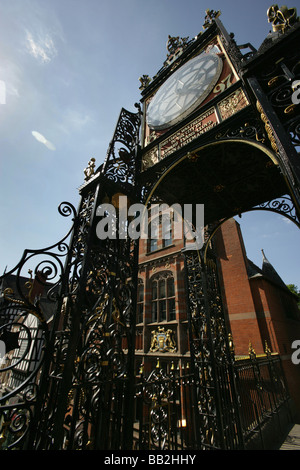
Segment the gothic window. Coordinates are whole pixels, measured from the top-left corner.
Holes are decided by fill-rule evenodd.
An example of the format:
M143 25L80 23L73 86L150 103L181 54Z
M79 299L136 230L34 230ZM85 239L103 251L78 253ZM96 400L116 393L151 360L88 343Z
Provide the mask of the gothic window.
M158 248L159 231L159 227L158 218L157 221L155 221L149 224L148 227L149 240L148 251L151 252L156 251Z
M163 247L167 247L171 245L172 243L172 224L170 223L170 219L162 222L162 243Z
M152 299L151 303L152 313L152 322L158 322L171 321L176 319L175 296L174 278L171 272L165 272L164 273L160 273L154 276L151 281L151 285Z
M140 279L138 280L137 299L137 323L141 323L143 322L144 302L144 285L142 280Z
M165 248L169 246L173 243L172 232L173 227L172 220L169 215L170 214L166 214L161 216L157 217L149 223L148 228L149 239L148 248L148 252L153 252L160 248Z

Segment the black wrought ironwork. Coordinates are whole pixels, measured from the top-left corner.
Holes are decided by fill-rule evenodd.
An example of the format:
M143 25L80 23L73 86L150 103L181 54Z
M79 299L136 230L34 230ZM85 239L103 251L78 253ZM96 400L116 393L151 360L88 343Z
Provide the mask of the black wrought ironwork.
M257 211L261 210L273 212L282 215L287 218L294 223L300 229L300 223L299 214L292 199L289 195L287 195L277 199L276 200L268 201L252 208L253 211L257 210Z
M218 411L214 406L214 394L215 380L209 380L209 365L207 361L205 377L201 377L193 372L189 364L179 367L172 362L168 370L163 370L158 359L156 367L146 374L142 365L140 373L136 378L136 408L134 428L134 442L133 449L138 450L167 450L210 449L219 448L217 445L219 432L212 425ZM249 355L235 359L234 354L234 347L231 335L229 335L229 347L239 401L238 406L243 449L268 449L275 435L279 437L284 430L286 424L292 420L290 398L283 371L280 356L266 348L265 354L257 355L251 346L249 350ZM223 409L228 407L228 401L224 401L222 411L223 418L226 413ZM227 382L228 394L232 392L232 382ZM227 422L225 437L228 438L229 429ZM210 395L202 393L207 387L210 391ZM233 428L232 433L237 434L236 427L231 423ZM224 383L224 375L218 378ZM232 439L230 439L230 448L237 448L232 446ZM206 415L205 410L209 410L209 416ZM205 388L203 380L207 380ZM201 385L203 389L200 395Z
M144 374L143 367L137 379L136 390L136 410L135 433L135 448L139 450L174 450L197 449L196 429L193 411L195 405L194 398L195 376L192 374L188 363L180 367L176 365L172 362L168 371L162 369L158 359L156 368L151 371L148 376Z
M242 430L246 449L266 449L270 448L270 441L274 440L274 435L280 436L283 431L285 424L292 420L290 397L284 374L280 357L278 354L272 354L267 346L265 354L257 355L250 344L249 357L243 357L235 361L234 366L241 407L241 416Z
M68 242L73 226L65 237L56 244L41 250L25 250L22 258L16 267L1 277L2 289L0 308L0 340L4 342L5 348L5 356L1 358L0 374L1 386L0 407L2 431L0 444L2 449L22 449L28 440L34 418L34 411L42 392L40 377L44 372L50 350L50 334L49 325L53 320L56 308L60 308L60 289L64 282L64 263L70 252ZM64 202L59 207L60 214L65 217L73 216L74 221L76 211L71 204ZM29 279L26 271L30 272ZM41 296L44 291L45 295Z
M199 161L200 147L220 145L202 164L212 165L218 177L226 171L230 189L226 199L221 197L230 208L230 216L240 212L234 196L246 199L250 185L256 191L259 186L256 171L263 171L264 181L270 161L260 153L261 147L256 146L253 159L249 162L241 161L246 169L241 178L232 182L229 175L238 160L236 156L242 143L263 143L279 161L281 171L288 184L289 194L268 202L261 199L253 209L274 211L285 215L299 226L299 164L297 150L299 143L299 111L291 102L293 91L290 83L299 78L299 53L294 50L283 59L275 61L273 54L262 66L258 50L244 56L231 35L227 34L218 19L219 12L207 11L204 37L211 38L219 31L225 48L240 74L243 86L249 95L252 106L246 105L218 127L197 136L183 148L170 154L168 162L160 162L149 174L150 180L140 178L141 157L139 137L141 118L140 106L135 114L122 108L104 163L96 169L93 158L85 170L85 182L80 188L81 199L77 211L70 203L62 203L59 208L60 215L73 217L73 224L66 236L56 244L42 250L26 250L20 262L14 269L2 277L2 298L0 302L0 340L5 346L6 354L0 365L1 390L0 403L0 448L5 449L141 449L244 449L245 422L241 420L241 373L235 364L223 309L219 285L217 260L211 248L211 238L221 218L229 216L226 209L213 220L204 250L184 250L191 361L190 368L184 371L172 367L168 374L158 366L147 378L142 374L136 385L134 370L138 242L128 237L120 237L118 196L125 195L130 203L158 201L166 193L156 194L155 189L162 175L167 174L176 160L189 155L182 168ZM257 395L253 404L259 418L269 411L266 401L274 400L275 409L288 398L277 365L268 357L268 379L252 353L250 360ZM194 55L193 47L206 45L200 36L193 40L173 38L169 45L170 55L154 81L156 86L172 72L177 49L181 48L176 67ZM99 238L96 227L107 215L107 210L112 210L116 236ZM225 186L215 180L215 186L209 187L212 196L221 193ZM177 195L176 181L169 181L168 192ZM221 172L219 155L228 149ZM274 384L271 395L265 385L272 380ZM235 84L223 96L227 96L241 84ZM13 287L4 284L14 274ZM141 81L154 90L146 76ZM25 272L29 267L33 276L28 279ZM279 180L279 171L273 168L272 173ZM111 209L98 210L109 202ZM191 189L185 188L180 194L184 196ZM249 177L248 187L242 178ZM190 168L185 180L194 172Z
M204 253L200 251L184 251L187 281L187 301L189 309L189 324L190 344L193 370L197 382L196 389L198 406L196 411L198 438L198 446L203 449L213 448L226 449L232 449L243 448L243 441L239 419L239 408L232 361L232 357L227 334L221 296L219 286L216 262L211 252L204 262Z
M299 60L299 51L294 45L299 33L299 22L295 22L284 35L284 42L282 34L277 37L266 41L253 59L246 65L243 73L246 81L257 101L256 105L262 120L265 124L268 138L272 147L281 163L281 169L289 183L294 198L299 206L299 194L300 170L298 151L299 151L299 107L294 97L300 75ZM263 57L263 64L260 62Z
M43 449L125 448L131 445L132 437L128 431L132 426L133 400L132 383L135 325L137 254L138 245L128 237L124 239L98 239L96 235L97 209L107 198L113 202L115 194L121 192L133 195L137 192L136 176L139 115L122 110L106 160L102 168L95 172L93 160L85 172L86 180L81 189L81 201L77 213L72 205L62 204L59 209L62 215L73 215L74 224L67 236L73 235L71 241L67 244L67 237L47 250L27 251L16 268L16 283L20 300L13 300L23 316L34 315L39 321L42 334L37 365L21 386L1 397L1 401L6 405L0 410L3 414L2 420L6 429L4 438L7 446L16 448L19 442L10 438L17 421L9 422L9 418L20 410L19 431L23 431L27 448ZM48 295L55 302L50 331L38 299L32 299L19 287L21 270L35 256L47 256L49 258L38 263L35 272L47 277L47 283L56 280ZM9 325L5 324L1 327L2 332L12 336L17 327L13 317ZM14 363L1 370L2 374L12 368L16 369L31 345L28 338L26 351ZM7 399L19 396L23 397L18 406L7 405ZM116 147L120 142L121 146L116 156ZM42 376L38 376L43 361ZM5 302L10 300L5 292ZM116 222L118 219L118 211L116 207ZM7 314L7 304L3 309Z

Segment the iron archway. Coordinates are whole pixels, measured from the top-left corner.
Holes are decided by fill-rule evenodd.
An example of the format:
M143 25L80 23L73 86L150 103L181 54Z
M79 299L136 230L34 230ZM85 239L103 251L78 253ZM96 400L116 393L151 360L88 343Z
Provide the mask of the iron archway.
M300 209L291 185L284 173L284 168L278 155L262 143L244 139L224 139L213 142L209 142L182 155L174 162L164 169L147 194L145 205L147 207L153 197L158 193L159 198L171 205L176 202L180 205L187 203L203 203L205 208L205 220L210 226L204 249L206 254L208 244L211 240L215 232L224 221L236 215L255 210L266 210L281 214L288 218L300 228ZM187 179L192 178L196 162L203 163L203 154L210 155L210 150L219 148L221 157L225 147L232 148L232 145L240 145L242 150L248 147L255 150L255 165L261 154L262 165L260 167L261 173L248 173L252 162L248 161L244 168L247 174L243 174L243 169L236 168L240 176L240 181L245 184L246 191L242 190L243 200L239 205L238 196L233 196L233 200L238 204L225 207L224 213L218 212L219 217L214 218L207 214L206 208L209 195L201 200L196 200L197 194L192 187L193 198L184 199L186 195L180 192L180 187L176 186L176 201L171 193L173 189L170 181L175 170L177 170L176 178L183 176L180 170L183 163L189 162L191 169L191 173L187 175ZM213 204L224 200L226 184L230 177L230 171L218 185L216 179L210 185L210 191L215 194ZM253 184L254 179L257 179L257 188L261 188L257 196L252 200L256 188L254 185L252 194L247 195L247 183ZM231 170L234 166L235 162L231 162ZM184 200L179 200L182 195ZM167 181L167 185L161 184ZM160 189L164 186L163 191Z
M160 200L169 204L203 203L205 208L205 224L208 228L206 240L201 250L184 250L186 278L187 303L192 369L198 384L195 390L195 417L199 434L197 440L203 448L244 448L238 396L233 365L234 361L230 345L220 291L217 266L213 251L210 250L210 242L214 234L224 221L238 214L252 210L261 210L265 204L288 193L296 215L285 214L299 226L299 209L288 179L284 174L284 167L280 161L280 157L260 142L241 139L226 139L207 143L181 155L161 172L147 195L145 207L153 200ZM197 181L204 183L202 188L192 186L190 192L186 192L187 182L191 183ZM212 214L206 212L207 204L212 210ZM279 209L272 207L273 212ZM220 207L212 207L220 203ZM224 406L225 401L230 407Z

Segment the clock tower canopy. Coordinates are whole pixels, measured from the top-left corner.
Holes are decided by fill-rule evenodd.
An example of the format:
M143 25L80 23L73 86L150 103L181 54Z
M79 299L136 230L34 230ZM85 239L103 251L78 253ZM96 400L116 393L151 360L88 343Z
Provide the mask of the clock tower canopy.
M141 130L141 180L144 201L160 200L168 204L191 204L200 203L205 205L205 222L209 223L250 210L254 207L290 193L294 202L298 199L298 189L294 190L294 172L298 171L299 162L284 127L290 124L286 120L292 118L297 123L297 107L289 102L291 94L291 78L299 63L292 45L293 38L299 36L298 20L292 28L289 21L297 14L291 9L280 13L269 9L268 17L273 23L285 21L279 31L275 30L276 37L267 37L257 52L251 44L237 45L232 34L227 32L219 18L220 12L208 11L202 31L193 39L169 36L167 44L168 56L162 67L153 79L143 76L141 80L143 115ZM274 110L284 95L286 110L276 117ZM280 85L287 79L288 92L281 93ZM273 77L272 70L277 67L283 68ZM274 101L276 90L278 86L278 101Z
M231 115L249 104L246 94L242 89L237 89L236 84L239 80L237 68L234 62L234 56L229 55L226 46L230 41L232 45L232 38L227 32L218 18L221 12L208 11L203 26L204 30L193 39L168 36L167 47L168 54L163 66L152 80L147 76L140 77L143 108L142 145L143 152L142 163L142 171L146 170L162 160L200 135L207 132ZM231 107L229 111L227 101L222 101L219 97L226 97L231 89L233 93L230 101ZM236 46L236 55L240 53Z

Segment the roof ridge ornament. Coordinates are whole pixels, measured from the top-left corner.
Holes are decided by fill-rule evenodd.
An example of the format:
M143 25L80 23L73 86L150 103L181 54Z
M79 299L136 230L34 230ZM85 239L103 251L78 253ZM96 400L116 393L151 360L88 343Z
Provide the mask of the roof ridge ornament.
M273 32L280 32L284 33L288 29L294 25L295 23L299 22L299 17L297 17L297 10L295 7L289 8L284 5L279 8L277 4L274 4L267 9L268 22L272 24Z
M178 59L178 58L188 46L198 39L202 33L201 31L198 35L191 39L188 37L184 37L174 36L168 35L168 39L166 44L167 52L167 57L163 64L163 66L153 78L146 74L145 74L138 78L141 84L139 88L141 91L145 90L152 81L163 71L174 62ZM204 30L208 29L212 24L221 14L220 10L216 11L207 9L206 12L205 21L203 25Z
M207 29L213 22L216 19L221 15L221 11L219 9L218 11L212 10L207 9L206 11L205 22L203 25L203 29Z
M168 52L167 57L169 57L177 52L177 50L185 47L189 42L189 37L180 38L179 36L175 37L168 35L168 40L166 45L167 51Z

